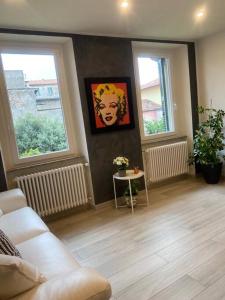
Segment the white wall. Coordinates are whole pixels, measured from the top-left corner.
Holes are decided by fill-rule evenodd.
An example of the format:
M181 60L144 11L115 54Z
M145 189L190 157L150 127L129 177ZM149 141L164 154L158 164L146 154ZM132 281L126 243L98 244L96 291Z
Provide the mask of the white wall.
M198 41L197 44L197 62L198 84L199 100L199 104L204 105L210 105L210 101L212 100L212 106L218 109L225 109L225 30L224 32L207 37Z
M72 40L71 39L64 44L65 61L65 65L67 72L67 78L69 90L71 97L73 112L75 126L76 132L76 136L78 151L84 156L87 163L89 164L89 156L87 147L86 136L84 125L83 117L80 98L77 74L74 56L74 52ZM91 199L92 204L95 205L93 189L90 168L88 165L86 175L87 183L88 195Z
M187 136L188 144L190 150L192 146L193 136L192 114L191 107L190 81L189 77L189 73L188 54L186 46L179 46L173 50L173 59L174 71L173 79L174 97L177 108L176 107L177 125L176 123L178 135L183 135Z
M198 83L199 105L208 106L212 105L213 108L225 110L225 31L220 33L207 37L197 41L196 54L197 52L197 67ZM225 168L223 168L223 175L225 175Z

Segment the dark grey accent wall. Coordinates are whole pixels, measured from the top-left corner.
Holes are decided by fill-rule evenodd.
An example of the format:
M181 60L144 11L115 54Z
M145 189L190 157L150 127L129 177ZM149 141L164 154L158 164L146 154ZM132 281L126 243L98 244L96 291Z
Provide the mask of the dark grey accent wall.
M136 166L143 167L140 133L139 131L137 105L134 77L132 49L130 40L101 37L88 37L82 36L73 38L79 85L83 112L90 162L90 166L92 177L95 200L96 204L98 204L113 198L113 194L112 175L114 171L112 163L113 158L119 155L124 155L130 159L131 167ZM122 77L127 76L131 78L133 105L135 124L135 128L126 130L97 134L91 134L87 102L84 79L88 77Z
M3 163L1 153L0 151L0 192L7 190L6 178L5 175Z
M195 131L198 129L199 123L199 117L197 109L198 105L198 98L197 83L197 79L196 72L197 74L196 67L196 61L195 46L193 43L189 43L191 44L188 44L188 58L189 66L190 86L191 98L192 116L193 132L193 136L195 135Z

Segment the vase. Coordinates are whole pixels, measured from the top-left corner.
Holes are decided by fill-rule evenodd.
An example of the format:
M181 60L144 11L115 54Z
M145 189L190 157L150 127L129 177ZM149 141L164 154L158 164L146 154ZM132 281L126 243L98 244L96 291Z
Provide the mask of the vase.
M206 165L201 165L201 169L203 174L204 180L205 178L206 183L211 184L217 184L219 181L221 176L222 168L222 162L215 165L205 164Z
M126 169L122 169L124 170L118 170L118 173L119 177L125 177L126 175Z

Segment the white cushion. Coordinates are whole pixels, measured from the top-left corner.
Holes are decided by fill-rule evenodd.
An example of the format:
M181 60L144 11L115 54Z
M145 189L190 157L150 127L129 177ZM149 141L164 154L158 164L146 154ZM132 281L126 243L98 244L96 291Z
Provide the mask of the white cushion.
M3 212L0 208L0 218L3 214Z
M31 208L27 207L20 209L7 214L4 214L0 219L0 227L14 244L17 244L41 234L49 230L47 226L45 224L40 218Z
M0 281L1 285L0 292L0 299L7 299L13 297L30 289L42 283L46 280L42 274L38 271L37 267L34 266L22 259L14 256L2 255L0 253Z
M64 276L60 276L55 277L36 287L30 290L25 293L19 295L12 300L106 300L110 299L111 293L111 288L109 282L100 275L95 271L91 269L87 268L80 268L71 272L64 274Z
M11 190L10 190L3 192L0 193L0 208L3 212L5 214L10 212L24 207L27 206L25 195L23 193L20 189L13 189Z
M42 273L49 279L59 274L63 274L74 270L80 267L76 261L59 239L55 237L52 233L48 232L42 234L24 242L16 245L16 246L19 251L21 255L25 260L35 264Z

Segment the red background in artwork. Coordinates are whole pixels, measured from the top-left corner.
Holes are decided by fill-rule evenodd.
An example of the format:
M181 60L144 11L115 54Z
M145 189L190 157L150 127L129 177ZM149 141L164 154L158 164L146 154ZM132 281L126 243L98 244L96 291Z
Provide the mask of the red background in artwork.
M127 87L127 83L111 83L113 84L118 88L122 89L124 91L126 98L126 113L123 117L123 119L119 121L119 125L125 125L130 124L130 116L128 104L128 98ZM107 127L101 120L97 113L96 112L94 108L95 114L95 118L96 128L102 128ZM97 88L100 83L95 83L97 84L91 84L92 95L93 95L93 93ZM92 96L93 106L95 107L95 104L94 99ZM108 83L109 85L110 83L110 82ZM103 83L106 84L108 84L107 83Z

